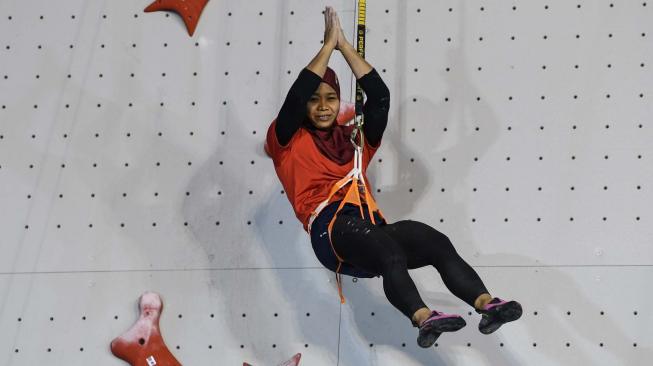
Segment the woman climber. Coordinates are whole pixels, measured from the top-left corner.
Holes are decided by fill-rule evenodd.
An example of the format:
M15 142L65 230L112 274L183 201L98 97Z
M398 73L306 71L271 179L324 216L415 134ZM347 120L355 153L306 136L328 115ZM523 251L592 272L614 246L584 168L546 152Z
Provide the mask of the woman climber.
M336 273L342 301L341 274L365 278L382 276L384 292L389 302L411 320L413 326L419 328L417 342L423 348L431 347L442 332L461 330L467 323L461 316L431 310L422 300L408 270L431 265L436 267L449 291L482 314L478 329L484 334L490 334L507 322L517 320L523 311L517 301L506 301L491 296L476 272L458 254L447 236L424 223L408 220L387 223L368 188L366 169L379 146L387 123L390 101L389 90L375 69L360 56L344 35L337 14L330 6L325 11L325 28L323 45L315 57L300 73L290 89L277 117L271 124L267 132L266 149L273 160L276 171L294 211L308 233L316 256L325 267ZM340 111L340 88L336 74L327 65L334 50L340 51L367 97L363 109L364 123L357 139L352 133L357 126L340 124L336 120Z

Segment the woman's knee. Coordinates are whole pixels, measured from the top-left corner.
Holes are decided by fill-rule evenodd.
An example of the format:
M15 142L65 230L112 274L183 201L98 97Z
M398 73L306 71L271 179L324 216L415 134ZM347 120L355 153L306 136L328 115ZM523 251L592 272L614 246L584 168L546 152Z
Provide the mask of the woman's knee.
M413 240L420 242L418 244L434 248L440 251L451 251L456 252L452 242L448 236L427 224L418 221L410 220L404 220L397 223L401 223L400 233L399 234L404 236L408 235L412 236Z

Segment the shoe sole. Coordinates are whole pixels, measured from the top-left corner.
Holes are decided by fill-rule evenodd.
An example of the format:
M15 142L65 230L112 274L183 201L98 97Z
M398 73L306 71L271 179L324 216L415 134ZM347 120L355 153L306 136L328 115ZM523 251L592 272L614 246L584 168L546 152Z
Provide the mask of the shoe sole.
M443 332L451 332L459 330L464 327L466 323L464 319L459 317L453 318L447 318L439 320L435 326L430 329L428 333L421 337L418 337L417 342L419 346L423 348L427 348L431 347Z
M490 334L497 330L504 324L508 322L514 321L520 318L522 314L522 310L521 305L514 301L511 301L507 303L496 307L498 320L486 328L480 329L481 333L486 334Z

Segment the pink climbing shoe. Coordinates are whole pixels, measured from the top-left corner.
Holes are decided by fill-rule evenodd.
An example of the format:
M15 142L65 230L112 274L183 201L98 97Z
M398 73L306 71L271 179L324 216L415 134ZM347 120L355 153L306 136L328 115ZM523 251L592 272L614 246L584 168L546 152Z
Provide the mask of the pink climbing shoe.
M519 319L522 314L522 307L517 301L506 301L495 297L489 303L484 306L482 310L477 310L475 311L483 316L479 324L479 331L484 334L491 334L505 323Z
M443 332L451 332L456 331L464 327L466 324L465 320L460 316L455 314L447 314L435 311L432 311L430 316L419 325L419 334L417 340L418 345L423 348L427 348L431 347Z

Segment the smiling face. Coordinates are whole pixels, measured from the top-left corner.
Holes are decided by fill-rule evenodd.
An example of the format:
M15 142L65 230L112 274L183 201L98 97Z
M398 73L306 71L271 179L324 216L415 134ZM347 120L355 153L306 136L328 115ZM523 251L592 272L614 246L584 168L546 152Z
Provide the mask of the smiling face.
M334 123L339 112L340 101L335 90L329 85L323 82L321 82L318 88L311 97L307 103L307 115L314 126L319 129L327 129Z

